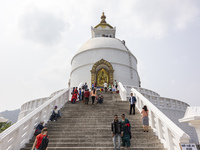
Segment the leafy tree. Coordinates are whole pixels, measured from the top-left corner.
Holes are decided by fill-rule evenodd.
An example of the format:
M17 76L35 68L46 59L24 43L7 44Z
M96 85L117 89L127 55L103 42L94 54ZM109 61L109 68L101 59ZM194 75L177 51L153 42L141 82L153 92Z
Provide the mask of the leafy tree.
M11 126L11 122L0 122L0 134L2 132Z

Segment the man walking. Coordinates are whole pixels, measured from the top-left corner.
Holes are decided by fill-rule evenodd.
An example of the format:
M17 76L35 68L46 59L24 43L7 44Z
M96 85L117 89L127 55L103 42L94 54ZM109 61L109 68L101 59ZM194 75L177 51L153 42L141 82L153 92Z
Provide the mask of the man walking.
M85 100L85 106L87 106L89 101L89 98L90 94L89 89L87 89L84 94Z
M118 120L118 115L116 115L114 116L114 120L111 124L111 127L112 135L114 146L114 150L120 150L121 142L121 138L123 135L122 127L122 123L119 121ZM116 142L116 138L118 141L118 146L117 148Z
M106 93L107 91L107 85L108 85L106 81L104 84L104 89Z
M135 105L137 101L135 97L134 95L133 97L133 93L131 93L131 97L129 99L130 107L130 111L129 115L131 115L132 111L133 108L133 115L135 115Z
M130 145L131 133L131 126L129 121L126 117L125 119L125 114L122 114L122 119L120 120L122 123L123 134L122 141L122 145L124 149L126 144L127 149L130 149Z

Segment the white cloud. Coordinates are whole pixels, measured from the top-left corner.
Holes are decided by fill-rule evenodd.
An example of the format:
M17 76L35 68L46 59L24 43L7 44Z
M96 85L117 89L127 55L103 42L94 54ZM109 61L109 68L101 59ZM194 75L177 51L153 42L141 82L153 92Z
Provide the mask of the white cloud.
M199 9L195 1L185 0L187 1L178 0L174 1L170 0L154 0L148 1L150 0L138 1L140 0L132 2L133 1L120 1L119 5L121 5L119 12L124 12L122 13L118 13L119 16L120 14L119 20L116 20L116 23L118 23L121 31L125 29L129 31L130 36L134 36L136 38L161 38L165 36L172 30L181 30L185 29L188 25L189 23L193 22L199 13ZM122 20L123 17L123 22Z
M57 16L51 12L49 11L43 11L33 6L31 8L31 6L20 16L19 23L19 27L21 31L24 38L29 40L43 44L47 45L45 46L56 44L61 41L62 33L69 29L70 24L63 19L59 16Z

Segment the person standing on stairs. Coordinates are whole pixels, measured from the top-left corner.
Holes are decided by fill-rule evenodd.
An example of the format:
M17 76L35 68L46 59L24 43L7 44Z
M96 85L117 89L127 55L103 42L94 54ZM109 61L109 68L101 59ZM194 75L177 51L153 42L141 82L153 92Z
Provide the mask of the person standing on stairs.
M131 115L132 111L133 108L133 115L135 115L135 105L137 101L135 97L134 95L133 97L133 93L131 93L131 97L129 99L130 107L130 111L129 115Z
M125 144L129 150L130 147L130 143L131 135L131 128L129 120L126 118L125 119L125 114L122 114L122 119L120 120L122 123L122 128L123 132L122 143L123 148L125 148Z
M78 93L79 97L79 101L83 100L82 99L82 93L81 88L79 88L79 92Z
M104 84L104 89L106 93L107 91L107 85L108 85L106 81Z
M94 106L94 102L96 97L96 91L94 87L91 92L92 102L92 106Z
M121 142L121 138L123 135L122 124L118 119L118 115L114 115L114 119L111 124L111 128L113 141L114 145L114 150L120 150ZM116 142L116 138L118 141L118 146L117 148Z
M85 89L84 91L84 86L82 86L82 102L84 103L85 102L84 99L84 95Z
M84 92L85 102L85 106L88 105L89 99L90 94L89 89L86 89L85 94Z
M148 132L149 121L148 116L149 111L148 110L146 105L142 108L141 115L142 113L143 125L143 129L145 133L145 126L146 128L146 132Z

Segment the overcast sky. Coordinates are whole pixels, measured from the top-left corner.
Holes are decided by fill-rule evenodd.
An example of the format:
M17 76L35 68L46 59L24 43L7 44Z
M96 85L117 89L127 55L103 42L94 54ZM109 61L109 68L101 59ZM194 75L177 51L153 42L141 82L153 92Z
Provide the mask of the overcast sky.
M70 62L72 57L84 42L91 38L91 26L95 26L100 22L100 18L103 11L105 12L107 22L111 25L116 27L116 38L126 41L127 46L138 60L138 66L139 74L141 79L142 87L156 91L162 96L177 99L185 102L191 105L196 105L200 106L200 17L200 0L58 0L8 0L6 1L0 1L0 67L1 71L0 76L0 111L8 109L17 109L24 103L30 100L48 96L55 91L67 87L71 67Z

